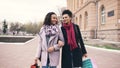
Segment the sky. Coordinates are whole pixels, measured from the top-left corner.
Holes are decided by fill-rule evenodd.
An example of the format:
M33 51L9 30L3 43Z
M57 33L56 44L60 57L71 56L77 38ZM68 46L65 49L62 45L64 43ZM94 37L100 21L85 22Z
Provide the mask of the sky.
M59 15L59 13L58 8L65 7L66 7L66 0L0 0L0 22L4 20L5 18L7 22L8 21L11 22L15 22L17 21L22 23L31 22L37 22L43 20L44 20L44 18L47 13L52 11Z

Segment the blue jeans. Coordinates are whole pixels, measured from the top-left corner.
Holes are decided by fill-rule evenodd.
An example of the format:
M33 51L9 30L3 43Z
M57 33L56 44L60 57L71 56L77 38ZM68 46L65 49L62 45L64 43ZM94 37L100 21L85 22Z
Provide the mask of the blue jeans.
M72 67L75 68L82 68L80 67Z
M49 57L48 57L46 66L42 66L42 68L58 68L55 66L51 66L49 65L50 61L49 62Z
M42 68L56 68L56 66L42 66Z

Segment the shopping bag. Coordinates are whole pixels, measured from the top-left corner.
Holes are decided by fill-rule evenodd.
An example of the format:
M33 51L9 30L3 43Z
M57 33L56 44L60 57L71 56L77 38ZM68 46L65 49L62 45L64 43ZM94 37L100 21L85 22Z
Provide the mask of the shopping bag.
M90 58L87 58L83 60L83 64L82 68L93 68L92 62Z
M96 63L94 59L92 58L90 58L92 63L93 68L98 68Z
M41 67L37 65L39 64L34 64L30 66L32 67L30 68L39 68Z

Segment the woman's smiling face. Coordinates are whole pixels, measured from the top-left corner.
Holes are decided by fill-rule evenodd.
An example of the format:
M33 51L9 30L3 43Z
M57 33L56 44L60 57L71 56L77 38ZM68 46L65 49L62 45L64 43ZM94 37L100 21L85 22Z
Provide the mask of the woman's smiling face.
M57 16L56 14L52 14L51 17L51 23L53 24L57 24L58 21Z
M63 17L63 23L70 23L72 18L67 14L65 14L61 17Z

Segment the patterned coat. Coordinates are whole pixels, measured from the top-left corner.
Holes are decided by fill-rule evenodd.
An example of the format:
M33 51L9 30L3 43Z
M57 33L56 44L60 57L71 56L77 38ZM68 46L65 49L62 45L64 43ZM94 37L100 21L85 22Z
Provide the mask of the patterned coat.
M61 30L58 25L56 25L58 29L58 31L56 35L55 36L51 36L48 42L49 47L48 48L45 34L44 28L42 27L39 33L39 39L40 37L39 42L39 44L37 50L36 56L38 59L41 55L41 62L42 66L46 66L47 62L48 55L49 53L50 65L53 66L57 66L59 64L60 52L60 48L57 43L58 43L58 39L64 42L64 40ZM47 50L50 46L54 46L55 50L54 52L48 53Z

